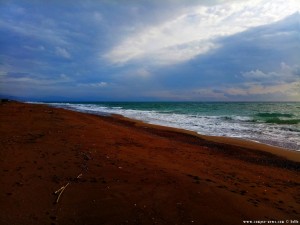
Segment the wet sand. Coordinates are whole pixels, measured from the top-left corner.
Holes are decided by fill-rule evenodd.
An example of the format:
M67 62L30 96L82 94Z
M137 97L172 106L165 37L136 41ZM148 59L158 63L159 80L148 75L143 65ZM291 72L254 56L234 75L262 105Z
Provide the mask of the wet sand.
M10 102L0 104L0 180L1 184L0 199L0 224L171 224L243 224L243 220L300 220L300 172L299 153L234 139L199 136L192 132L150 125L117 116L97 116L48 107L49 106ZM53 193L66 185L64 192Z

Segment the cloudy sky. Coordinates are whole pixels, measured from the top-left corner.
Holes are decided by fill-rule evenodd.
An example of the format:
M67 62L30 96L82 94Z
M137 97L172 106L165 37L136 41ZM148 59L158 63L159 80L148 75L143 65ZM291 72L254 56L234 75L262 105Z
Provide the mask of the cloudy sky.
M292 101L300 101L300 0L295 0L160 0L92 0L88 1L62 0L45 1L31 0L0 0L0 96L20 97L27 100L120 101Z

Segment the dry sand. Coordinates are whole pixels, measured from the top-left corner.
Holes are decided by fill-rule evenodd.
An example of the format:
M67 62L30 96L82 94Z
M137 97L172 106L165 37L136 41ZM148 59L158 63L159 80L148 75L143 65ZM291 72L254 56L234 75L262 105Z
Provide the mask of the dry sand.
M243 224L243 220L296 220L300 220L300 172L299 154L280 149L238 140L201 136L179 130L150 125L116 116L102 117L43 106L11 102L0 104L0 180L1 184L0 199L0 224L134 224L138 225L149 224L211 224L226 225ZM56 204L57 196L54 192L69 183Z

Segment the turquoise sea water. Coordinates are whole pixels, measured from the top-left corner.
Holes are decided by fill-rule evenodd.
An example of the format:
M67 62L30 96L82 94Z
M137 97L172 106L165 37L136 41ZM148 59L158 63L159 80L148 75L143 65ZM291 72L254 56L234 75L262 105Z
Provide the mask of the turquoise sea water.
M241 103L191 102L180 102L176 103L172 102L140 102L136 103L130 102L96 102L92 103L48 103L53 106L65 108L83 112L98 114L112 114L110 113L120 114L130 118L138 119L149 123L174 127L195 131L201 134L217 136L224 136L241 138L300 151L300 103Z

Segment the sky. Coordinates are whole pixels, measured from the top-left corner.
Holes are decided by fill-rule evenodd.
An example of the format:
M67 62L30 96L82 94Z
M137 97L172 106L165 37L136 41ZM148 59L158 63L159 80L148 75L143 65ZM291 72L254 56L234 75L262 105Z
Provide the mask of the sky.
M66 0L41 1L37 0L0 0L0 96L35 101L300 101L300 0L135 0L92 0L88 1Z

